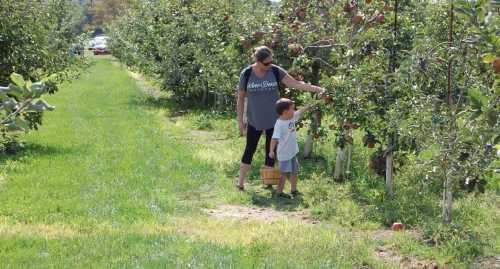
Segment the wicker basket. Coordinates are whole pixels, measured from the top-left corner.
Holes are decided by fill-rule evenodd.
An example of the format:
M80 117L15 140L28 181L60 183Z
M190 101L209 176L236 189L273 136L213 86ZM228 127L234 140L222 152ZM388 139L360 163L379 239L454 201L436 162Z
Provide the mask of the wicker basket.
M279 181L280 177L280 172L278 169L265 167L261 167L260 172L261 179L263 184L266 185L277 185Z

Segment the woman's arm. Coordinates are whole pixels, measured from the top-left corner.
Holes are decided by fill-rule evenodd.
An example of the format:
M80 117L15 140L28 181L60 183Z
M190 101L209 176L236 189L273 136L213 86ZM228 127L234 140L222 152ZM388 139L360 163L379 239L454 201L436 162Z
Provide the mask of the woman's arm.
M243 136L246 134L246 129L244 125L243 118L246 93L246 91L242 90L238 90L237 95L237 118L238 124L240 131L240 135Z
M321 87L308 84L302 81L298 81L288 74L286 74L282 81L287 87L296 89L304 91L312 92L321 94L325 92L326 91L325 89Z

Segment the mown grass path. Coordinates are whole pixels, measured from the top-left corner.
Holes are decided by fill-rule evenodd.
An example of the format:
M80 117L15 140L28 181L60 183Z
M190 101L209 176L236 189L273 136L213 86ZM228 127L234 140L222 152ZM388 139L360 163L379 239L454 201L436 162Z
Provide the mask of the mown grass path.
M188 133L172 125L166 128L157 113L143 106L145 97L128 73L108 59L98 59L79 79L62 87L60 92L47 99L57 107L56 111L47 113L42 128L26 137L26 149L16 156L1 159L2 174L0 180L0 268L278 268L387 268L388 265L374 259L373 251L381 242L356 233L326 225L303 225L285 220L271 225L259 222L246 222L213 219L202 212L202 208L215 205L217 201L240 196L231 186L231 181L211 163L197 154L197 145L183 139Z

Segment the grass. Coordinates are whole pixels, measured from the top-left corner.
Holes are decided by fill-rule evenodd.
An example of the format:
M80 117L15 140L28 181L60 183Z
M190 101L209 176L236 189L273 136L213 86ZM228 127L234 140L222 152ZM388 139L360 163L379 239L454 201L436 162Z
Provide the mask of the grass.
M3 156L1 160L0 195L0 268L398 268L398 264L374 258L375 249L387 245L397 245L402 255L415 256L465 268L467 263L451 259L455 254L446 253L450 248L441 249L427 246L406 232L387 236L376 236L382 226L380 211L368 206L379 206L381 184L378 179L357 169L355 176L365 180L332 185L327 174L333 159L303 160L299 186L305 193L304 199L286 202L272 198L270 191L261 189L256 168L251 174L249 191L243 193L237 192L233 186L244 140L237 137L236 123L232 117L201 111L182 111L164 94L152 96L138 89L147 86L143 80L138 85L120 65L111 58L97 58L80 79L62 86L60 92L47 100L57 107L56 111L47 113L41 130L25 136L25 150L15 156ZM319 225L303 224L291 219L285 219L271 225L256 221L247 222L209 217L203 210L221 203L241 204L274 208L284 211L308 209L323 221ZM316 156L335 156L329 140L317 150ZM497 239L490 242L486 255L492 255L498 248ZM353 164L360 166L366 161L362 154ZM482 232L495 238L495 229ZM261 164L264 157L256 155L255 164ZM489 222L493 227L498 216Z

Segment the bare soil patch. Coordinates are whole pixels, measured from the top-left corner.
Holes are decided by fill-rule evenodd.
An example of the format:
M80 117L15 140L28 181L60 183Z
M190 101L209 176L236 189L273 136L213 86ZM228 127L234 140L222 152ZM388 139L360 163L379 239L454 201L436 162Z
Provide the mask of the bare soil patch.
M401 256L398 252L396 247L392 245L387 246L378 247L374 254L376 259L386 262L389 262L393 264L399 264L401 268L416 269L429 269L448 268L446 267L440 267L435 261L425 260L421 260L414 257L405 256Z
M305 211L279 211L271 208L257 207L252 207L237 205L220 205L213 209L206 209L205 212L210 216L221 219L231 219L245 221L259 221L270 224L284 219L293 220L301 223L308 224L317 224L320 222L312 219L309 214Z
M500 256L497 256L495 257L481 258L474 264L472 268L477 269L500 269Z

